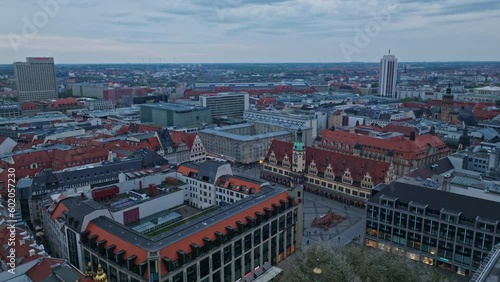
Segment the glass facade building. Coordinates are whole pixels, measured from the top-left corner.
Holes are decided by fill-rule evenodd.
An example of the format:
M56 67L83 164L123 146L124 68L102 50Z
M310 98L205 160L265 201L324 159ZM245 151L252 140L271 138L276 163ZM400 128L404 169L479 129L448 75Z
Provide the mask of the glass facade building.
M367 214L365 238L365 245L405 256L410 259L451 271L464 276L471 276L479 267L494 245L500 243L500 203L427 188L418 187L397 182L387 185L368 201L366 209Z

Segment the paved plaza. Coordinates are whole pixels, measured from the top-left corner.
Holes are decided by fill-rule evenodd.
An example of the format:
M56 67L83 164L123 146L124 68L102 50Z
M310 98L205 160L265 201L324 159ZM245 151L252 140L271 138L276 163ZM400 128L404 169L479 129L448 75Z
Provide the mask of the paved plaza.
M365 210L360 208L351 207L347 206L342 203L329 199L320 196L309 192L304 192L304 198L303 209L304 215L303 246L320 242L327 242L336 245L346 245L353 242L353 238L357 242L363 242L363 238L365 221ZM330 212L340 216L346 218L326 231L317 227L312 226L313 220L322 216Z

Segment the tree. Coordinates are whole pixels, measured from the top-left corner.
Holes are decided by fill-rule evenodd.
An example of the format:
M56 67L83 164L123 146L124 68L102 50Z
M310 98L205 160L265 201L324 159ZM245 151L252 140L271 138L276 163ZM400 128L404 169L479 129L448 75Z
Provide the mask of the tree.
M411 260L405 257L390 253L361 246L334 247L330 245L315 245L310 247L306 248L304 252L298 254L293 263L289 267L285 268L283 274L276 280L282 282L292 282L313 281L324 282L352 282L398 281L413 282L445 282L453 280L431 267ZM315 274L319 267L321 274Z

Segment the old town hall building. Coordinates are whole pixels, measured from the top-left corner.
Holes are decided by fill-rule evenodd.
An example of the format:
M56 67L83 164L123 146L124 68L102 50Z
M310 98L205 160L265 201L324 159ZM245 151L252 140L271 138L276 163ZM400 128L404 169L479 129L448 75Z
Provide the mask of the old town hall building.
M270 181L290 186L300 182L304 185L304 189L348 204L364 207L366 202L372 195L371 189L381 183L388 183L395 180L396 172L393 164L385 161L362 158L357 156L349 155L314 147L306 147L302 140L302 132L298 130L295 143L283 142L276 139L272 142L262 163L261 177Z

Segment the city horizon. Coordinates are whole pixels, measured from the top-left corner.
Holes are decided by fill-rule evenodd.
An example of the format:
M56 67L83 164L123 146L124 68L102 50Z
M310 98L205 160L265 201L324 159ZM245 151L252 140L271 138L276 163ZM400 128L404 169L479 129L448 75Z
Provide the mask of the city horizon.
M276 61L265 61L247 62L243 61L239 62L173 62L115 62L117 63L109 62L90 62L86 63L68 62L58 63L56 57L46 56L38 56L41 57L54 58L55 62L55 65L127 65L131 64L136 65L197 65L222 65L227 64L227 65L250 64L248 65L257 64L380 64L380 61L364 61L342 62L322 62L306 61L302 62L298 61L282 61L284 62ZM500 63L500 60L494 61L467 60L445 61L400 61L398 60L401 65L415 63L415 64L436 63ZM11 65L16 62L20 62L23 60L17 60L10 63L0 63L0 66L4 66Z

